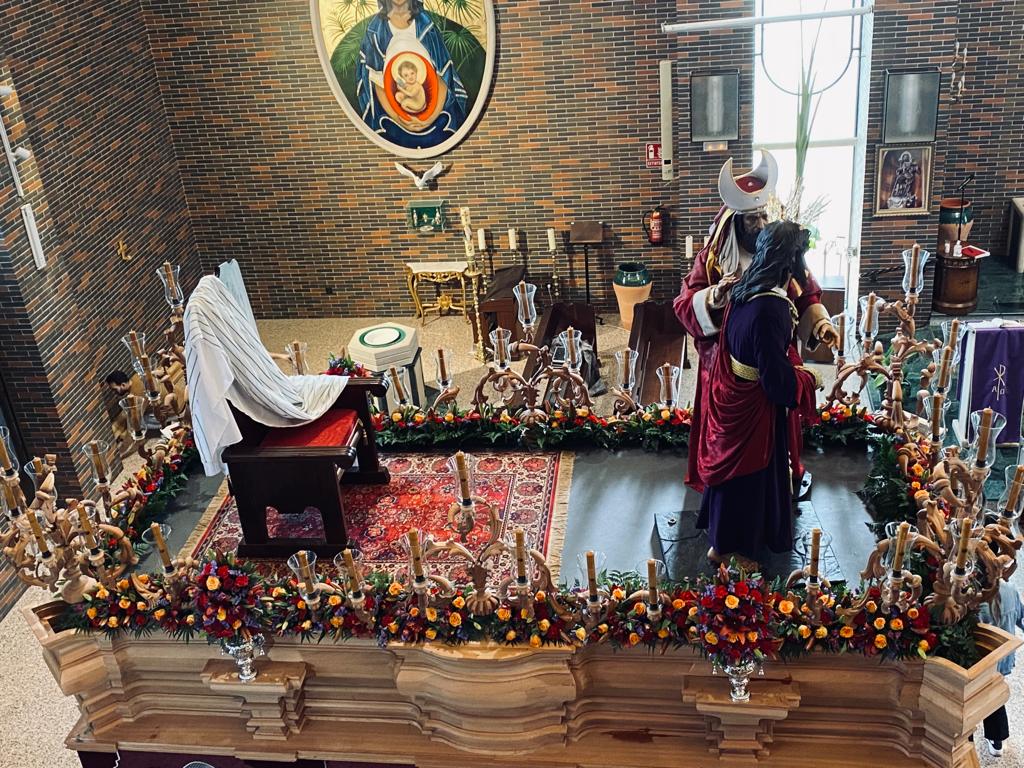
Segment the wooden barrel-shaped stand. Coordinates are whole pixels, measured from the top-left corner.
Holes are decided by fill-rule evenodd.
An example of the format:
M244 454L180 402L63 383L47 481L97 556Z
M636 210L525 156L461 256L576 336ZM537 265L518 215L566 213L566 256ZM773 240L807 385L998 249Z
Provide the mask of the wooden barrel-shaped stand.
M933 309L941 314L960 316L969 314L977 308L978 298L979 261L971 258L952 258L941 254L936 264L933 298Z

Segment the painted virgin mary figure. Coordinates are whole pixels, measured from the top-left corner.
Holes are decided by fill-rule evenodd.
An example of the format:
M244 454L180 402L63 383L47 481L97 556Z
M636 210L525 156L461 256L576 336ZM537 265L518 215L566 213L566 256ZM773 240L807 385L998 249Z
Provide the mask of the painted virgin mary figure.
M434 147L452 136L466 120L467 94L440 32L434 25L420 0L378 0L379 10L367 25L356 66L356 94L360 116L374 131L393 143L412 149Z

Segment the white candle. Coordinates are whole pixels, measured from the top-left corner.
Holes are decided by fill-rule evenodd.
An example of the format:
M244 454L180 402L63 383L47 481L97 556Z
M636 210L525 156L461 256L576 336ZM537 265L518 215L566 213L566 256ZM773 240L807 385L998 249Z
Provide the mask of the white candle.
M688 263L693 260L694 252L693 250L694 242L693 236L687 235L685 239L685 257Z
M478 249L484 252L487 248L486 232L484 228L479 228L477 232Z
M508 228L508 245L510 250L514 251L518 249L518 245L517 230L514 228Z
M548 247L549 251L553 253L557 250L556 233L554 228L547 228Z
M418 581L423 581L425 577L423 572L421 546L419 540L419 532L415 529L411 529L408 534L413 564L414 577Z

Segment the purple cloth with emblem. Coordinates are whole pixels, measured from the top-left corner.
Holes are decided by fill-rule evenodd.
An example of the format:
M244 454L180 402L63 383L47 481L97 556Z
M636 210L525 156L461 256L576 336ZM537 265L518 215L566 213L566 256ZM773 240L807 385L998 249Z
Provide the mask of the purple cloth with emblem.
M961 341L961 371L957 390L962 423L968 439L973 439L973 430L968 419L970 413L988 407L1007 418L1007 423L998 439L999 443L1016 442L1020 434L1019 427L1024 399L1024 326L990 327L984 323L971 325L971 330Z

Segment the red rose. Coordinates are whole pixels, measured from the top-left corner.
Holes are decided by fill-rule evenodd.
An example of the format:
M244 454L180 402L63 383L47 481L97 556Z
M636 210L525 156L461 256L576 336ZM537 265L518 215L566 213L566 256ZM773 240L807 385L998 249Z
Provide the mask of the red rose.
M221 565L217 570L217 575L222 579L226 578L229 574L229 570L227 566Z
M715 595L717 598L724 599L728 593L728 591L726 587L722 585L717 585L715 588Z
M749 588L746 582L742 581L735 585L734 593L739 597L745 597L749 592Z
M238 576L235 580L235 585L240 588L248 586L249 582L249 579L247 575L243 574Z

